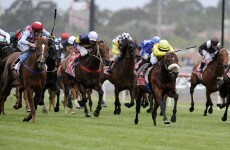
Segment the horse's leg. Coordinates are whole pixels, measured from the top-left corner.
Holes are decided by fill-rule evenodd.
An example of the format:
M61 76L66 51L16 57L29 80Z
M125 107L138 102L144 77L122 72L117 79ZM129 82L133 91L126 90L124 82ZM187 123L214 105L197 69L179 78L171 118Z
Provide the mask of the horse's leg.
M222 104L217 104L217 105L219 108L220 109L224 108L226 105L226 103L225 98L221 98L222 100Z
M35 112L36 114L35 107L33 97L33 93L32 88L29 88L29 87L25 89L25 92L27 96L31 110L31 111L28 116L23 119L24 122L28 122L31 118L32 120L33 125L35 122Z
M102 103L104 91L102 89L101 85L97 86L95 89L98 93L99 98L98 103L98 104L95 111L94 112L94 116L97 117L99 116L101 108L102 108L101 103Z
M120 105L121 106L119 99L119 93L120 91L115 87L114 91L115 93L115 104L114 102L115 106L114 115L118 115L122 112L121 111Z
M83 100L79 101L80 106L83 106L84 107L85 117L91 117L91 116L88 110L87 105L87 104L86 89L82 86L84 85L79 85L78 87L82 97L82 99Z
M129 103L125 103L124 105L129 108L133 106L134 106L135 102L134 104L134 89L133 88L131 89L132 88L129 89L131 100L131 102Z
M179 96L177 93L174 93L173 97L174 99L174 103L173 114L171 118L171 122L174 122L175 124L176 120L177 107L177 103Z
M159 105L156 99L154 99L154 103L155 102L153 106L152 117L154 126L156 126L156 122L157 110L159 106Z
M141 99L144 95L145 94L140 91L142 89L140 88L139 88L136 99L136 116L134 121L135 125L137 125L139 121L138 116L140 112L141 103Z
M148 99L150 104L150 108L147 110L147 114L148 113L152 112L153 108L153 94L149 94Z
M163 101L165 105L165 112L166 110L166 103L168 96L166 95L164 96L163 97ZM163 116L163 113L161 109L160 114L160 116Z
M230 104L230 95L228 93L227 99L226 108L224 114L222 118L222 121L226 121L227 120L227 116L228 108Z
M209 114L212 114L213 110L212 108L213 104L211 99L211 95L210 97L211 93L207 88L206 91L206 96L207 100L206 103L206 107L203 115L206 116L207 116L207 110Z
M19 88L18 85L15 89L16 100L17 98L16 102L13 107L14 109L18 109L22 107L22 104L19 97Z
M60 89L56 84L56 90L55 91L57 98L56 105L54 109L55 112L58 112L59 111L60 101L59 102L60 94Z
M23 97L25 101L26 105L26 108L27 112L30 112L31 110L28 100L28 98L27 98L25 90L22 88L19 89L20 94L20 98L22 101L22 94L23 92Z
M92 93L90 89L87 89L87 94L89 101L90 112L92 112L92 108L93 102L92 103L91 93Z
M195 111L194 110L194 97L193 99L194 90L197 85L198 84L192 84L192 81L191 84L190 90L191 100L191 106L189 110L191 112Z

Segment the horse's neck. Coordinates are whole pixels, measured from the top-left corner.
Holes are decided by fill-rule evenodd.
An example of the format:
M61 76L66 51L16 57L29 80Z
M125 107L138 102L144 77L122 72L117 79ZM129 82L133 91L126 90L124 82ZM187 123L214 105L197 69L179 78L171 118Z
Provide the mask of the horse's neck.
M101 62L97 55L95 54L90 54L86 59L85 57L86 60L82 63L86 66L87 66L88 69L95 70L99 69L100 65L100 61Z
M49 56L46 62L47 68L48 71L52 71L55 70L56 66L55 65L55 60L54 60L51 58Z
M224 73L224 69L223 68L219 66L218 62L218 58L217 60L214 60L207 65L209 66L207 66L209 70L210 70L212 75L215 76L220 76Z
M122 72L126 72L129 73L127 72L133 73L134 69L135 62L134 59L135 58L125 57L121 60L121 65L119 66L122 71Z
M38 63L37 62L35 53L33 53L29 54L29 56L24 60L24 64L30 67L31 68L33 68L33 70L40 70L38 67Z

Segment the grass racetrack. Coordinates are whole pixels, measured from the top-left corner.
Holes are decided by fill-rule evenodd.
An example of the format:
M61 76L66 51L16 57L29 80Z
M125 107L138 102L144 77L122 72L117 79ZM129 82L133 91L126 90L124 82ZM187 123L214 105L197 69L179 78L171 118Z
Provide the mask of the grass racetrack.
M27 149L32 150L46 150L67 149L71 150L76 149L82 150L86 149L101 150L142 150L147 149L152 150L156 149L163 150L176 150L180 149L205 150L203 149L214 150L218 149L222 150L230 148L230 118L225 122L220 121L225 110L218 110L215 101L214 104L213 114L204 117L203 114L205 103L195 103L195 109L193 113L189 112L190 103L188 101L184 102L179 98L177 116L177 122L169 125L164 125L162 116L157 115L157 126L153 126L151 115L146 113L146 109L141 108L141 112L139 116L139 124L134 126L135 111L135 107L128 109L122 104L120 116L114 116L113 112L114 108L114 97L109 98L106 100L107 108L102 108L99 118L94 117L92 111L91 118L85 118L83 109L76 110L76 114L64 114L63 106L61 105L58 114L52 111L47 114L43 114L40 105L38 107L35 124L31 122L23 122L22 120L27 114L25 110L25 104L23 100L23 107L18 110L14 110L12 106L15 102L15 97L9 97L5 104L5 116L1 115L0 118L0 150L23 150ZM171 118L172 110L172 106L167 108L167 114L169 120ZM93 112L95 109L97 101L94 97L94 101Z

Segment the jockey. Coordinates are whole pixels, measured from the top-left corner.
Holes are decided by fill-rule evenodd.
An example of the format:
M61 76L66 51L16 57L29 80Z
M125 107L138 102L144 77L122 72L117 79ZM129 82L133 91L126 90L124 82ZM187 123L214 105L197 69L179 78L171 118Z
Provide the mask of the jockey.
M152 49L154 45L159 43L160 42L160 38L158 36L154 36L151 40L143 40L140 45L140 53L142 60L141 64L135 69L137 71L143 64L148 63L149 63L150 59L150 56L152 52Z
M209 40L202 44L199 48L199 52L202 57L202 59L200 67L198 71L201 73L202 73L204 67L206 62L211 59L212 60L214 58L218 51L218 47L220 46L219 40L215 37L214 37L212 38L210 39L212 40Z
M14 32L10 32L10 43L13 48L16 49L17 47L18 40L20 35L22 31L23 30L19 29Z
M76 37L76 39L73 44L74 44L75 53L80 53L79 57L76 58L73 64L74 64L78 61L83 57L87 56L88 54L88 50L86 49L89 49L95 46L96 44L96 42L99 38L98 33L94 31L90 31L90 32L86 34L82 34ZM75 45L75 41L77 43ZM77 47L76 49L76 45L77 44Z
M59 46L60 46L62 52L61 55L61 60L62 60L66 57L65 52L66 54L66 47L68 44L68 40L70 36L70 34L68 33L62 33L61 36L60 42Z
M112 50L113 57L115 61L115 62L119 62L124 54L123 54L122 50L124 46L125 47L126 46L128 41L132 41L132 38L129 33L124 32L120 35L119 35L114 39L113 39L112 43L113 41ZM111 69L111 67L113 63L113 61L110 61L107 72L111 72L112 67Z
M19 69L21 64L22 59L27 57L28 55L29 50L31 47L34 48L37 46L34 44L37 38L43 36L51 37L54 35L52 35L47 31L44 28L42 23L37 21L29 25L22 31L20 36L19 37L18 46L17 44L18 49L22 52L28 51L27 53L25 53L21 54L18 60L16 62L18 63L11 69L17 70L19 73ZM23 57L21 56L25 54L27 56Z
M0 41L5 42L8 44L10 44L10 34L1 29L0 30Z
M164 56L165 56L167 52L171 52L174 51L172 47L168 42L167 40L160 40L159 44L154 44L151 55L150 61L147 67L145 67L141 76L143 76L144 77L147 70L150 66L153 66L153 68L158 61L160 59Z

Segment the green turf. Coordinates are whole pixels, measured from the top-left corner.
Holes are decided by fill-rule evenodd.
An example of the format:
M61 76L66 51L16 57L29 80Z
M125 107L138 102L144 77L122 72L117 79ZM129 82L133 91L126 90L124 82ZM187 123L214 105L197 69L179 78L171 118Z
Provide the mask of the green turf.
M225 110L218 110L216 106L214 106L214 113L205 117L202 115L204 110L204 104L196 104L193 114L188 111L190 105L191 104L179 101L178 105L177 122L169 125L164 125L161 116L157 116L157 126L153 126L151 115L146 113L146 109L142 108L139 117L139 125L134 125L135 107L128 109L122 104L122 110L121 115L117 116L113 115L114 106L111 98L107 100L108 107L101 110L101 114L97 119L91 112L92 118L84 118L84 110L76 110L77 114L64 114L63 107L60 107L60 112L56 113L52 111L47 114L43 114L40 107L38 107L35 125L30 122L22 122L22 120L27 114L24 107L18 110L13 109L14 100L11 96L5 104L6 116L0 115L0 149L5 150L44 149L44 150L61 149L78 149L82 150L86 149L115 150L137 150L148 149L152 150L156 149L163 150L169 150L188 149L197 150L202 149L215 150L217 149L222 150L230 148L230 119L225 122L220 121L224 111ZM167 115L170 120L172 112L172 107L167 107ZM95 109L95 104L93 109Z

